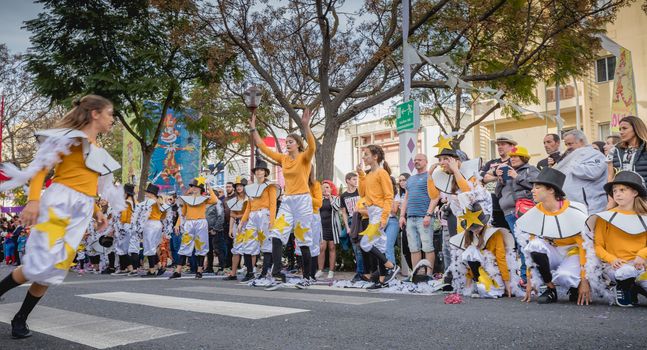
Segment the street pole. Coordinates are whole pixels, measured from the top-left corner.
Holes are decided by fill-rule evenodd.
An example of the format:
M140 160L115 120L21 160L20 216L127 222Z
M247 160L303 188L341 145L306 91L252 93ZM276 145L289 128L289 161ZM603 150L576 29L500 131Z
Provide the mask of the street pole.
M413 159L417 153L418 135L418 131L416 127L413 129L399 132L399 165L400 173L408 172L413 174ZM404 95L403 102L410 101L411 79L411 65L405 47L408 43L408 36L410 16L410 0L404 0L402 8L402 27L403 49L403 55L404 65L403 69L404 81ZM401 250L400 258L401 274L408 275L409 273L404 255ZM418 120L414 120L414 125L419 126ZM419 118L416 114L415 118Z

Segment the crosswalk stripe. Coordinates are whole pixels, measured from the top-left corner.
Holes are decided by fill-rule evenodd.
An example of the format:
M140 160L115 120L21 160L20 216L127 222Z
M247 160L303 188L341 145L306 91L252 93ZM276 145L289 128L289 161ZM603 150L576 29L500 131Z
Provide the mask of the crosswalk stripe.
M244 303L207 300L140 293L120 292L108 292L106 293L86 294L77 296L86 298L109 301L141 305L170 309L244 318L251 319L260 319L310 311L305 309L281 307Z
M155 339L185 333L181 331L151 326L138 323L117 320L38 305L29 317L28 324L31 330L69 341L89 346L98 349L102 349ZM20 307L21 303L0 305L0 322L10 323L15 313Z
M208 287L206 286L197 286L193 287L187 287L171 288L168 290L174 290L212 294L229 295L248 297L295 300L314 302L334 303L350 305L362 305L381 302L392 301L393 299L358 297L352 296L325 294L316 294L308 292L295 292L279 291L269 292L258 290L238 288Z

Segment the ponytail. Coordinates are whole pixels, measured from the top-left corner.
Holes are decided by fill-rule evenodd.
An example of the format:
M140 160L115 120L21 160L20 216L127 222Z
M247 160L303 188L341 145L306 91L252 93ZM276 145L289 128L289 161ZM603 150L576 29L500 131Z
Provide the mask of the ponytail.
M388 164L387 161L383 161L383 167L386 172L387 170L387 172L390 176L392 173L391 169Z

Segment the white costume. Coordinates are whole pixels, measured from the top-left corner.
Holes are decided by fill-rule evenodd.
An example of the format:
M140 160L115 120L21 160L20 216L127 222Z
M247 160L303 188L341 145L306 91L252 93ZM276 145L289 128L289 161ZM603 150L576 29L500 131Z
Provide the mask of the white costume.
M501 297L505 292L505 286L503 276L499 264L501 258L505 259L507 269L506 273L509 277L509 283L515 294L521 294L517 287L519 278L516 272L518 264L514 250L515 243L512 234L507 230L488 226L484 233L482 245L478 245L478 235L468 247L464 239L465 232L451 237L450 242L454 260L450 267L453 277L452 282L456 291L468 295L473 291L465 288L466 280L470 262L479 262L479 274L478 279L473 285L479 296L483 298L494 298ZM504 246L504 251L496 252L503 247L494 247L494 253L487 248L488 242L497 232L502 235ZM496 256L502 252L505 256Z
M186 219L182 216L182 237L181 244L178 254L185 256L192 256L194 249L196 256L206 256L209 250L209 241L208 226L206 218L190 219ZM181 196L180 198L183 204L189 207L201 207L205 210L202 214L206 213L206 208L205 204L211 199L207 196L198 195L196 196Z
M375 246L380 252L385 253L387 240L385 231L380 227L383 209L378 206L372 205L367 207L369 224L366 230L360 232L361 237L360 246L363 251L368 252Z
M132 220L132 224L135 228L134 231L140 233L143 238L143 254L146 256L150 256L157 255L157 249L162 239L162 222L159 220L151 220L150 217L154 205L163 213L168 207L162 208L155 199L148 198L137 205ZM131 238L129 246L129 251L133 253L139 253L139 247L137 246L137 252L132 252L135 248L133 239Z
M313 241L311 228L312 216L312 197L308 192L307 194L285 195L278 211L274 226L270 231L269 238L277 238L281 239L283 245L287 244L291 233L294 229L295 241L298 246L311 246Z
M251 254L246 252L254 251L255 245L254 241L258 242L258 239L247 239L245 232L238 232L237 228L240 222L240 219L234 219L234 225L236 225L233 229L234 233L233 244L232 251L231 249L232 254L238 255ZM235 197L228 200L226 204L229 207L230 211L234 211L242 213L245 209L245 205L249 205L247 196L243 199L239 199L237 195Z
M56 285L63 281L74 258L78 247L87 229L93 214L95 199L62 184L54 183L45 190L41 198L37 225L34 225L26 245L26 253L23 259L22 272L28 280L45 285ZM36 133L37 140L40 145L33 160L25 170L21 170L10 164L2 164L2 171L12 179L0 185L0 191L5 191L24 185L33 177L44 169L51 169L61 162L61 156L70 154L70 147L81 144L85 165L89 169L99 174L98 193L115 208L125 209L123 188L114 186L112 173L121 166L103 149L90 144L85 133L79 130L69 129L52 129Z
M532 285L539 286L551 281L542 281L537 267L532 258L532 253L547 254L553 283L559 287L566 288L578 288L583 273L581 265L586 253L582 244L582 234L585 230L585 222L587 218L587 209L585 205L575 202L564 201L564 207L556 213L546 213L541 203L531 209L516 221L515 235L519 238L518 242L523 248L528 269L532 271Z

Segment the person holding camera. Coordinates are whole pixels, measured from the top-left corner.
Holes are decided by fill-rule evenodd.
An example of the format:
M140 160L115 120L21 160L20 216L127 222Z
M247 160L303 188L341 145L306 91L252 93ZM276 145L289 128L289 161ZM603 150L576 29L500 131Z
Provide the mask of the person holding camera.
M544 147L548 157L539 161L537 164L538 171L546 167L551 167L561 160L562 156L560 153L560 137L558 134L550 133L544 137L543 142Z

